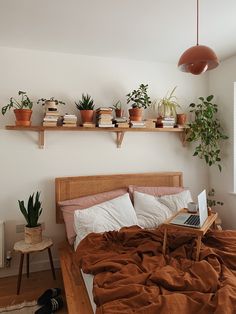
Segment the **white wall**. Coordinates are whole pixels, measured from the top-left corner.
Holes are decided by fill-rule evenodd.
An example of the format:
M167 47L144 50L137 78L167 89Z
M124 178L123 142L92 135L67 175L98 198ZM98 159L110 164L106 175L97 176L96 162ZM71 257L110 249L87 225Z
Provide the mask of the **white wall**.
M229 139L222 144L223 160L222 164L223 166L223 170L221 174L217 169L210 169L210 186L216 188L218 199L224 201L224 206L218 210L226 228L236 228L236 194L230 192L234 192L234 113L234 82L236 82L236 56L222 62L218 68L209 73L209 85L210 93L213 93L216 97L216 101L219 106L219 115L223 126L229 138Z
M55 243L53 254L57 259L57 244L64 239L64 227L55 223L54 177L67 176L143 172L154 171L182 171L184 175L184 184L192 190L194 197L204 187L208 186L208 178L207 169L204 164L192 155L191 149L182 146L177 134L164 134L134 133L126 134L121 149L117 149L114 141L114 137L111 133L69 132L46 132L46 146L44 150L39 150L36 143L38 134L15 131L8 131L3 128L7 124L14 124L14 118L13 113L9 113L4 117L0 116L0 162L1 167L0 184L0 219L6 221L6 250L12 250L14 242L22 238L23 234L15 234L15 225L24 221L17 204L17 199L27 199L30 193L39 190L42 196L44 210L42 216L42 220L46 225L45 235L51 236ZM163 96L175 86L178 86L176 93L184 108L199 96L206 95L208 87L207 82L207 76L196 77L180 72L174 64L150 63L126 60L83 56L16 49L0 48L0 67L1 71L0 94L0 102L1 106L6 104L10 96L16 95L18 90L25 90L34 101L42 97L49 97L53 96L67 102L66 108L61 107L61 112L77 112L74 105L74 101L79 99L82 92L87 92L93 96L97 106L109 106L113 104L119 99L124 102L126 94L136 88L141 83L148 83L152 98ZM47 255L43 254L32 256L33 264L33 269L39 269L49 265L44 263ZM34 105L33 124L40 123L43 115L42 107ZM17 256L14 256L11 270L0 270L0 276L16 272ZM154 112L149 112L150 116L155 116Z

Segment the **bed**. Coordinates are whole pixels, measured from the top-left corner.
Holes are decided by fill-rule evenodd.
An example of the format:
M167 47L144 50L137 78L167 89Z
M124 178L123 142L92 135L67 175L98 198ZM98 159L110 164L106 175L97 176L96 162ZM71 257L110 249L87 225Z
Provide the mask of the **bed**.
M126 188L130 185L144 186L183 187L183 178L181 172L166 172L164 173L128 174L118 175L85 176L77 177L56 178L55 185L56 185L57 223L63 223L60 207L57 205L62 201L76 198L103 192L111 191L115 189ZM79 266L78 257L71 246L66 243L60 248L60 260L69 314L90 314L94 313L82 274ZM230 309L223 313L235 313L236 303L236 279L235 275L236 269L236 261L235 257L236 247L233 241L231 241L226 253L230 266L230 273L227 273L230 289L220 296L219 302L225 302L225 309ZM166 305L160 310L153 309L142 311L121 309L116 311L109 309L104 313L160 313L173 313L172 310L168 312ZM222 313L222 312L213 311L213 307L207 305L210 301L210 296L213 296L212 283L208 281L208 287L205 296L206 308L200 313ZM147 234L152 239L156 237L161 241L162 235L160 227L160 231L152 231ZM127 234L139 234L141 240L143 236L143 230L135 230L131 227ZM83 256L87 255L86 242L86 238L80 248ZM95 239L91 239L89 234L89 241L99 248L100 238L97 243ZM186 237L178 238L188 245L192 245ZM223 235L231 239L235 236L234 231L233 232ZM206 252L211 257L211 248L206 246ZM195 299L202 303L201 298L196 294ZM210 246L212 241L216 241L214 237L209 237ZM212 270L212 265L217 268L219 265L214 266L215 260L207 271ZM108 237L117 237L117 233L111 234ZM168 296L170 292L164 289L164 293ZM170 260L174 260L176 255L170 256ZM174 244L176 235L171 236ZM176 299L176 308L178 312L178 302ZM190 313L196 313L196 309L192 311L187 311ZM182 254L182 246L178 254ZM98 250L98 256L103 253ZM227 246L229 242L223 241ZM97 312L103 314L103 310ZM162 281L167 280L162 277ZM172 287L170 290L177 289ZM205 271L202 268L201 272ZM182 313L188 313L183 311Z

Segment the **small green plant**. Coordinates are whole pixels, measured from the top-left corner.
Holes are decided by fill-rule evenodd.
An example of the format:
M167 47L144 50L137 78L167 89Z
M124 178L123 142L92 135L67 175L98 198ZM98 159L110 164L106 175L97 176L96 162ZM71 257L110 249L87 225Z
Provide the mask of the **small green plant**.
M220 154L220 141L223 140L228 139L228 136L224 134L223 130L221 126L220 122L216 116L218 110L217 105L211 102L215 96L211 95L205 98L199 97L200 102L198 104L192 103L190 105L190 112L194 114L194 121L188 124L189 128L187 141L192 142L197 142L198 144L195 148L193 156L197 156L202 159L210 166L217 164L219 171L223 170L220 164L221 159Z
M41 193L37 192L34 200L34 193L31 195L30 196L28 200L27 209L25 206L24 201L22 201L18 200L18 202L20 209L26 220L27 224L26 226L30 228L37 227L38 225L38 219L42 212L42 206L41 208L42 202L39 200L40 194Z
M175 91L177 87L176 85L169 95L168 94L164 97L156 104L154 104L154 107L157 107L158 111L158 115L164 117L175 117L177 112L177 108L181 108L177 101L177 97L174 94Z
M112 109L117 110L115 109L120 110L122 109L122 104L120 100L116 102L112 107Z
M20 100L17 100L13 97L11 97L8 104L2 108L2 113L4 116L6 112L12 108L17 109L32 109L33 105L33 103L29 98L26 93L27 92L21 91L20 92L19 90L18 95L21 96Z
M90 95L86 94L87 95L83 94L82 95L82 100L78 100L80 101L77 103L75 101L76 106L78 110L94 110L94 101L91 97Z
M218 205L222 206L225 204L221 201L216 201L213 197L215 196L215 192L214 188L211 188L209 192L208 191L207 206L212 208L213 207Z
M44 98L38 99L37 104L38 104L42 103L40 104L45 105L45 102L55 102L56 105L61 104L65 105L65 102L55 99L54 98L54 97L49 98L51 99L46 99Z
M142 108L146 109L151 103L150 98L147 93L148 85L149 84L143 85L145 84L141 84L137 90L134 90L130 93L126 95L127 97L127 103L131 103L132 108Z

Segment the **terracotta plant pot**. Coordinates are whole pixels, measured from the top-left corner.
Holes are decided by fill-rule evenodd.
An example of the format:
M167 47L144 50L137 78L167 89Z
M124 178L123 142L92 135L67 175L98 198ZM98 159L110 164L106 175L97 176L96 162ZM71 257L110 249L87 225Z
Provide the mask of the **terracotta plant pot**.
M142 115L143 111L142 108L131 108L133 109L129 109L129 114L131 122L132 121L142 121Z
M36 227L30 228L26 226L25 227L25 243L30 244L36 244L42 242L42 227L43 226L39 225Z
M115 109L115 114L117 118L120 117L124 116L123 115L123 110L121 109Z
M14 111L16 119L15 124L18 126L29 126L31 125L31 121L30 121L32 113L32 110L30 109L14 109Z
M55 101L47 100L46 100L44 104L45 110L45 112L56 111L57 111L57 106Z
M186 114L177 114L177 124L180 125L184 125L186 122L187 117Z
M80 110L81 117L82 123L89 122L93 122L94 112L94 110Z

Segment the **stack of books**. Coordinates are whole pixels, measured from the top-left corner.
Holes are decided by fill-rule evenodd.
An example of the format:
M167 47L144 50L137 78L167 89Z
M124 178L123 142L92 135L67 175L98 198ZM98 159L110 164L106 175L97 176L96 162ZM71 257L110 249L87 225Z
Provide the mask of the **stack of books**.
M129 126L128 119L125 117L117 117L112 121L114 122L116 127L121 128L129 128Z
M57 126L58 120L60 116L60 115L57 109L55 107L55 110L47 110L44 117L43 122L43 126L52 127L53 127Z
M133 128L145 128L146 127L145 122L146 121L130 121L130 127Z
M65 114L63 118L63 127L76 127L77 125L77 117L73 114Z
M146 119L145 122L146 128L156 128L156 119L152 119L154 118L150 119Z
M96 110L97 123L98 127L112 127L116 126L112 123L112 109L107 107L101 107Z
M161 120L161 124L163 128L174 128L175 124L175 118L173 117L166 117Z

